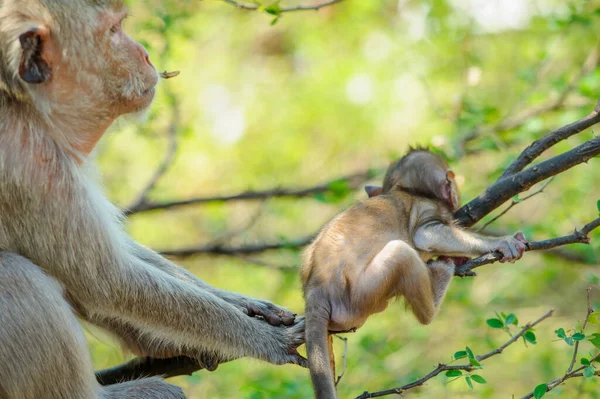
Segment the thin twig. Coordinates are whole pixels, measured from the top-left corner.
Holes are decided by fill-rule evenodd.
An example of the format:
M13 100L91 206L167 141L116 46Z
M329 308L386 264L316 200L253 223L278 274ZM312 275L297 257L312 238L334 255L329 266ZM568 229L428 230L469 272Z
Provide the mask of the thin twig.
M579 348L579 341L575 341L572 359L567 370L563 376L547 383L546 384L546 392L548 392L560 385L565 381L572 378L582 377L583 375L582 371L589 366L585 365L573 369L577 356ZM591 305L591 301L590 296L591 288L587 288L587 307L586 318L582 326L582 332L584 332L587 326L589 317L594 311ZM589 359L590 365L600 357L600 351ZM522 397L522 399L529 399L534 396L534 392L530 392L530 393ZM595 371L594 376L600 376L600 371Z
M590 296L591 292L591 288L587 288L587 311L585 319L582 326L582 333L587 326L588 320L590 316L594 311L591 304L591 300ZM576 360L579 348L580 341L575 341L572 360L567 370L567 374L572 371Z
M425 376L411 383L399 387L372 393L366 391L355 399L362 399L378 397L389 395L399 395L411 389L422 385L427 381L436 376L444 371L453 370L461 370L469 372L479 368L470 364L456 365L449 365L440 363L434 370ZM485 354L475 357L478 362L479 362L501 353L505 349L516 341L532 328L546 319L552 316L554 310L552 309L533 322L528 323L516 334L509 340L499 347Z
M337 377L335 383L336 387L343 377L347 369L347 365L348 345L348 339L344 337L340 337L339 335L333 335L337 338L343 341L344 343L344 351L342 355L343 367L341 374Z
M505 170L498 180L501 180L522 170L531 163L545 151L560 142L584 130L600 121L600 103L599 101L592 112L583 118L573 123L569 124L547 134L543 137L530 144Z
M298 198L313 197L319 194L335 193L339 183L346 184L346 189L350 191L356 189L375 176L383 169L370 169L365 171L333 179L322 184L300 189L274 188L259 191L249 190L237 194L221 196L199 197L182 200L177 200L161 202L157 202L147 201L133 209L123 211L127 215L156 210L161 210L184 206L223 202L247 200L263 200L273 198Z
M543 250L560 246L577 243L589 244L590 242L588 235L591 231L600 226L600 218L597 219L585 225L580 231L576 230L572 234L551 239L534 242L529 242L529 244L525 251L539 250ZM455 268L455 276L463 277L468 276L474 276L477 274L471 270L500 260L504 256L499 252L492 252L471 260Z
M552 381L547 383L546 393L561 385L565 381L572 378L582 377L584 375L581 371L588 366L582 366L569 373L567 373L561 377ZM532 392L522 397L522 399L529 399L534 396L534 392ZM589 360L591 362L595 361L600 355L600 352L599 352ZM600 371L595 371L595 376L600 376Z
M486 229L490 225L497 220L507 213L511 209L518 204L525 201L530 198L538 194L542 193L547 186L552 182L555 176L553 176L545 182L540 188L531 194L517 201L513 198L507 208L506 208L499 214L490 220L486 223L480 228L475 231L480 232Z
M165 256L170 256L180 258L184 258L200 254L223 255L232 255L234 256L261 253L266 251L282 249L297 249L307 245L317 236L313 234L288 241L284 241L268 243L251 244L239 246L228 246L220 244L210 245L170 250L157 251Z
M288 12L318 10L325 7L338 3L342 2L344 0L331 0L312 5L302 5L287 7L280 8L277 13L283 13ZM264 5L248 3L240 2L233 0L221 0L240 9L252 11L258 10L265 7Z

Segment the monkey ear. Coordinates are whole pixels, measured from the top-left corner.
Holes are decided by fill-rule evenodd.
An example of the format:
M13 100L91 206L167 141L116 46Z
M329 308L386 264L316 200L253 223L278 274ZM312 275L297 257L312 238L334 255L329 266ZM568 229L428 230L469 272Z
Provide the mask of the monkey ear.
M377 196L381 194L382 194L382 187L378 186L374 186L368 185L364 187L364 188L369 198Z
M19 36L19 40L21 45L22 51L19 67L19 75L21 79L28 83L35 84L40 84L46 82L51 78L52 72L50 65L44 59L44 48L47 43L49 33L47 27L35 27L24 33Z
M455 177L455 173L451 170L448 170L446 173L446 179L449 181L453 181Z

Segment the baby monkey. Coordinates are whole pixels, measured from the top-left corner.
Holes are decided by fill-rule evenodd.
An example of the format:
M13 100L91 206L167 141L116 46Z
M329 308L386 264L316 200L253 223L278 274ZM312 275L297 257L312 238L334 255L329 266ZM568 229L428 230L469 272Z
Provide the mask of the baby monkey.
M361 327L370 315L385 310L391 298L402 296L420 323L429 324L438 310L454 274L454 262L464 257L499 251L504 255L502 261L515 261L521 257L527 245L525 237L519 232L512 236L497 238L483 237L462 229L453 222L453 213L458 209L460 200L453 173L441 157L425 149L411 149L407 154L388 168L381 187L369 186L365 188L370 198L356 204L330 221L306 250L301 275L306 303L306 341L309 367L316 399L336 398L333 373L330 364L328 333L346 331Z

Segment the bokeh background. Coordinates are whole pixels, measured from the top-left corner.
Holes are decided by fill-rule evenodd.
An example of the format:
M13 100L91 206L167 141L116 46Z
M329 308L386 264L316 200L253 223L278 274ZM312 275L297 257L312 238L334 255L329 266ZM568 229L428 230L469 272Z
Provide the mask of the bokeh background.
M127 31L147 47L158 70L181 70L180 77L162 82L153 107L143 120L121 120L101 143L97 154L110 198L124 208L133 203L168 153L173 131L178 143L172 162L148 196L157 201L236 194L248 190L312 187L344 176L368 171L374 183L381 179L381 170L411 144L430 145L445 152L457 173L464 202L478 195L529 142L592 111L599 97L600 2L555 0L347 0L316 12L294 12L277 17L264 11L243 11L219 0L128 0L132 16L125 22ZM557 338L553 330L578 328L586 313L585 288L599 284L600 233L594 232L592 245L573 245L556 254L529 253L518 263L483 266L476 278L455 279L440 314L430 326L420 326L399 301L371 319L357 333L348 335L347 371L339 386L340 397L351 398L364 392L396 387L424 375L440 362L452 361L452 354L468 346L479 355L510 339L508 334L485 323L498 312L517 314L520 326L554 307L556 314L536 328L537 344L516 343L476 372L488 381L469 389L463 378L453 381L441 374L406 398L521 398L539 384L560 377L568 366L572 348ZM132 214L126 227L137 240L159 251L213 244L237 246L266 243L291 243L280 250L241 256L200 255L178 259L180 264L215 286L266 299L303 313L303 302L298 275L301 251L292 242L314 233L322 224L366 194L338 181L330 193L299 198L217 202ZM535 240L565 235L597 217L600 192L600 160L596 158L557 177L539 194L523 202L486 229L489 233L506 234L520 229ZM308 372L295 366L273 366L249 358L221 365L217 371L172 379L192 398L309 398L312 393ZM112 366L127 359L116 341L91 326L86 326L96 368ZM598 378L579 378L549 393L547 397L600 398ZM597 129L590 129L553 147L541 160L569 149L596 135ZM341 341L335 340L339 369L343 350ZM582 343L582 357L595 350L589 342ZM592 291L592 301L600 306L600 292ZM282 1L281 6L317 3ZM588 332L600 332L596 324Z

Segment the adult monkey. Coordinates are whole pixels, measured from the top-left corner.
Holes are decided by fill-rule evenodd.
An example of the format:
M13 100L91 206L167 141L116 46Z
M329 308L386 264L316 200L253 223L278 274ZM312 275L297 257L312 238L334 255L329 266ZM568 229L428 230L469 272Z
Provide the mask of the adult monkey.
M504 255L502 261L514 261L520 258L525 250L527 242L520 231L513 236L495 238L479 236L461 229L453 223L453 213L458 209L460 201L453 173L441 157L427 150L418 149L410 151L402 158L388 167L382 187L366 186L370 198L360 202L336 217L323 228L313 243L307 248L301 274L306 302L306 342L310 372L316 399L335 399L336 395L329 353L328 331L347 331L361 327L370 315L385 310L391 298L402 296L420 323L429 324L440 307L454 272L454 264L464 261L463 257L499 251Z
M72 309L83 318L119 334L134 352L152 357L187 356L201 360L207 352L222 360L250 356L277 364L292 363L305 365L295 349L304 341L304 320L294 321L294 315L271 304L214 288L131 239L121 230L119 211L106 200L94 178L95 170L88 156L109 125L121 115L142 110L150 106L158 76L144 48L126 35L120 25L126 14L122 0L0 0L0 399L182 398L181 390L153 377L101 388L95 380L85 340Z

